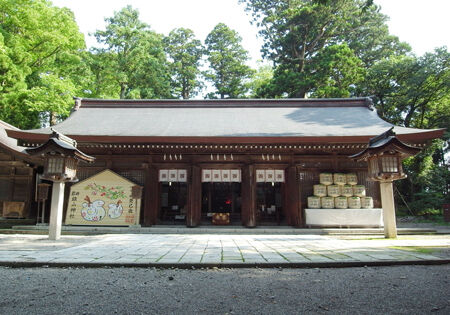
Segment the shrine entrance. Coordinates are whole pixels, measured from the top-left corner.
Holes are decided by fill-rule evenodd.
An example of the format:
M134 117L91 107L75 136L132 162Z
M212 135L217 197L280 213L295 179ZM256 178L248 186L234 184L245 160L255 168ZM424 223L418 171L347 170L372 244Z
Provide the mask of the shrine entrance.
M241 175L240 170L236 169L232 170L202 170L202 195L201 218L202 224L226 225L230 224L237 225L242 225L241 216Z
M161 224L179 224L186 225L187 205L187 184L180 182L161 183L161 199L160 201L161 209L159 213L159 220Z
M211 223L219 225L234 224L241 224L241 183L232 183L219 182L215 183L202 183L202 223L208 224ZM214 219L215 214L222 214L223 219Z
M277 182L278 183L273 182L269 183L265 182L257 183L256 194L257 194L256 199L257 209L256 214L256 218L258 225L279 225L283 222L285 218L283 210L283 202L282 202L284 194L284 184Z
M187 207L188 194L187 173L187 169L173 169L165 170L159 170L159 187L160 197L159 204L160 208L158 214L158 222L161 224L176 224L185 225L187 217L188 205Z
M285 175L285 171L282 169L256 169L256 220L258 225L279 225L285 220L283 205Z

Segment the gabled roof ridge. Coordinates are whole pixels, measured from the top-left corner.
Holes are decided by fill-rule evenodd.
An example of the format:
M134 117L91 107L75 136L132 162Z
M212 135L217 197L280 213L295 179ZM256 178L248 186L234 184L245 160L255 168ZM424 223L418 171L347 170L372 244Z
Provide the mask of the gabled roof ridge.
M182 99L106 99L84 98L75 98L75 111L81 108L260 108L269 107L273 108L288 107L365 107L371 109L373 108L371 99L367 97L356 97L354 98L338 98L316 99L300 99L296 98L282 99L210 99L206 100L190 99L186 100Z

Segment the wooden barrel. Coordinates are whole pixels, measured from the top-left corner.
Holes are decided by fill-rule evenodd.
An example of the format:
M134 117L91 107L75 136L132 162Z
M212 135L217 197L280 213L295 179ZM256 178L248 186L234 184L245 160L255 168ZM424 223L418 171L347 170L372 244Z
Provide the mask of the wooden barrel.
M352 209L360 209L361 207L361 201L360 197L348 197L348 207Z
M316 209L320 208L320 197L312 196L311 196L307 198L307 200L308 208L312 209Z
M350 185L341 185L340 188L340 195L342 196L349 197L353 196L353 187Z
M329 173L321 173L319 176L320 180L320 184L326 185L330 185L333 184L333 174Z
M373 208L373 198L371 197L361 197L361 208L366 208L370 209Z
M366 195L366 190L364 185L354 185L353 188L353 195L358 197L362 197Z
M327 190L325 185L317 184L319 185L313 185L313 192L314 196L321 197L323 197L327 195Z
M357 180L357 175L353 173L348 173L350 174L346 174L346 183L349 185L356 185L358 183Z
M332 197L322 197L320 198L321 202L321 208L328 209L333 209L334 207L334 198Z
M334 203L335 201L335 207L338 209L344 209L348 208L348 204L347 197L339 196L341 197L335 197Z
M333 175L333 180L334 184L338 185L342 185L346 184L346 174L340 173L336 173L334 174Z
M340 186L338 185L331 185L327 186L327 195L332 197L336 197L340 196Z

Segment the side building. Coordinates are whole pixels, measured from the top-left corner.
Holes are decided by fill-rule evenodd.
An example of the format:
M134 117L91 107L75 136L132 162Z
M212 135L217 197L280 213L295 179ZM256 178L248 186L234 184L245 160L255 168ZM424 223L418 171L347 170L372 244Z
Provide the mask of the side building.
M389 130L393 126L380 118L368 98L349 98L345 99L189 100L123 100L77 99L70 118L51 128L77 141L79 150L96 158L93 164L80 165L78 172L79 183L74 184L67 195L65 214L65 224L116 225L108 211L117 216L124 216L119 225L131 225L184 224L191 227L213 224L231 224L252 227L262 225L283 225L302 227L306 225L379 226L379 217L374 217L373 221L363 221L371 215L367 211L381 208L379 183L367 180L368 167L366 162L355 162L348 157L367 148L369 139ZM398 139L414 147L423 148L433 139L443 136L443 130L424 130L394 126ZM32 130L7 129L8 136L18 140L21 147L35 147L45 142L53 131L49 128ZM308 211L318 207L325 208L338 212L324 213L315 224L307 221ZM136 208L137 216L127 221L126 212ZM369 197L367 206L361 205L359 197ZM107 219L103 220L91 214L98 210ZM342 218L335 221L326 219L334 216ZM347 187L347 195L341 191Z
M24 222L24 219L28 219L28 223L34 223L37 215L35 199L36 185L36 176L38 169L39 162L29 156L24 147L18 145L17 140L7 136L7 130L19 131L20 130L0 120L0 217L9 219L8 222L4 221L0 226L5 226L12 222L19 224ZM18 221L13 221L10 219L21 219Z

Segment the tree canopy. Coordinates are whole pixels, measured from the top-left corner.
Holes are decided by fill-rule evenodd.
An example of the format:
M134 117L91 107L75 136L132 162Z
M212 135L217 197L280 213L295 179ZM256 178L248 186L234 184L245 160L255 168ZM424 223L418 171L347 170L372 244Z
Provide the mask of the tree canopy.
M211 69L205 72L205 77L213 84L216 89L215 94L222 98L236 98L244 96L248 89L245 80L251 76L254 71L244 63L249 59L248 53L241 45L242 39L237 32L231 29L223 23L218 23L208 35L205 41L206 49L206 55Z
M148 25L139 20L139 12L130 6L128 6L115 13L113 17L106 18L107 25L105 30L99 30L95 32L95 36L98 42L104 45L106 48L98 48L93 51L95 55L99 55L98 59L106 61L108 67L104 69L110 72L109 78L112 78L119 90L119 98L161 98L170 97L170 86L169 75L162 40L162 36L150 30ZM98 56L93 56L94 60Z
M179 28L171 31L167 37L163 41L166 53L167 53L171 61L169 65L171 77L172 94L174 97L187 99L196 94L202 85L199 77L201 73L200 68L200 64L203 53L203 47L201 41L195 38L194 32L191 29Z
M2 0L0 6L0 118L20 128L29 128L38 127L40 123L55 123L59 117L63 117L67 115L73 103L72 96L80 92L78 82L85 69L80 64L80 52L85 48L84 37L79 31L78 27L70 10L52 6L49 1L41 0Z
M385 16L380 13L378 7L362 0L314 1L303 0L239 0L246 5L246 10L252 14L253 21L260 29L260 35L266 40L261 53L273 62L276 67L271 87L267 88L270 96L304 97L308 94L323 97L343 96L351 94L352 85L358 82L363 74L363 68L369 67L373 62L394 54L401 54L409 50L409 45L400 42L395 36L389 35ZM334 84L332 89L322 87Z

